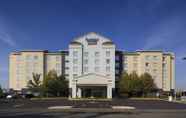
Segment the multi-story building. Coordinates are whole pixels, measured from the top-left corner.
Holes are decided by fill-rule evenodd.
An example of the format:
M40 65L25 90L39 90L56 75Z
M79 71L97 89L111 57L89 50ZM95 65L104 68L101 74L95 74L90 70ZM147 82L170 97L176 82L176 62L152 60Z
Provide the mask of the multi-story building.
M135 71L138 75L140 75L146 72L150 74L153 78L158 88L166 91L170 91L175 88L174 68L174 55L171 53L165 53L161 51L139 51L133 52L117 51L114 44L111 40L96 33L92 32L85 35L78 37L71 42L69 46L69 49L65 51L49 52L45 50L31 50L15 52L11 53L9 59L9 87L16 90L20 90L27 87L27 82L32 79L32 73L36 73L41 74L41 79L43 79L44 75L48 73L49 71L54 70L56 71L58 75L64 75L69 81L69 85L70 97L74 98L89 97L93 96L96 97L103 97L112 98L115 87L115 83L119 79L122 72L125 71L130 73Z

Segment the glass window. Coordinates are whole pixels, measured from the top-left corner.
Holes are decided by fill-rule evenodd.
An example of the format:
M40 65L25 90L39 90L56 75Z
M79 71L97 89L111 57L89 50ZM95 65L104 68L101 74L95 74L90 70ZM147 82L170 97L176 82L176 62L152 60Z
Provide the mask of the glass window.
M88 52L84 52L84 57L88 57Z
M115 65L118 69L120 67L120 63L116 63L118 62L114 63L117 65Z
M36 56L35 54L34 59L37 60L38 58L37 54Z
M88 59L84 59L84 64L88 64Z
M99 52L95 52L95 57L99 57Z
M134 68L137 68L139 66L137 65L139 64L135 63L133 64Z
M18 62L21 61L21 57L19 56L17 56L16 58L16 62L17 60Z
M110 59L106 59L106 64L110 64Z
M106 51L106 57L109 57L110 55L110 51Z
M73 51L73 56L76 57L78 56L78 51Z
M126 56L124 56L124 61L127 61L128 57Z
M118 60L121 58L117 55L116 55L115 60L119 61Z
M76 66L74 66L73 69L74 72L77 72L78 71L78 67Z
M88 72L88 67L86 65L84 68L84 72Z
M73 74L73 77L77 77L77 74Z
M128 68L128 63L124 63L124 68Z
M115 72L117 74L119 74L119 70L116 69Z
M59 69L60 69L60 64L58 63L56 63L56 68Z
M95 68L95 72L99 72L99 67L96 66Z
M156 73L157 73L157 69L153 69L153 72Z
M73 59L73 64L77 64L78 63L78 59Z
M31 58L30 54L29 56L28 54L26 57L27 60L30 60Z
M138 57L136 56L134 56L133 59L133 61L138 61Z
M153 56L154 61L155 60L158 60L158 56Z
M106 72L110 72L110 66L107 66L106 68Z
M145 55L145 60L148 60L146 61L150 60L150 56L148 54L146 57Z
M99 60L97 58L95 61L96 66L97 65L99 64Z
M56 61L60 61L60 56L56 56Z

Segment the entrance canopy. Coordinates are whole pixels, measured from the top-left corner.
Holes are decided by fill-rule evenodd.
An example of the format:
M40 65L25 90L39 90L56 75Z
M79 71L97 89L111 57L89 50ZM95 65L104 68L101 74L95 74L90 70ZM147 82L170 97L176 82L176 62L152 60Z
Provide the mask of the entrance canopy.
M108 78L108 77L92 73L84 75L77 77L76 78L76 84L79 85L95 85L93 86L97 85L98 86L103 85L107 85L112 82L112 79Z

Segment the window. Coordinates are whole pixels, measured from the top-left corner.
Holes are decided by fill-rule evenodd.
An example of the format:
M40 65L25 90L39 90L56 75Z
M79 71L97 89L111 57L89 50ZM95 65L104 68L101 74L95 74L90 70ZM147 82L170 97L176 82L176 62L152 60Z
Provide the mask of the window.
M150 56L148 54L146 57L145 55L145 60L148 60L146 61L150 60Z
M73 56L76 57L78 56L78 51L73 51Z
M157 69L153 69L153 73L156 74L157 73Z
M65 74L66 77L70 76L68 75L70 74Z
M88 72L88 67L86 65L84 68L84 72Z
M110 66L107 66L106 68L106 72L110 72Z
M60 74L61 72L61 70L57 69L57 73Z
M84 59L84 64L88 64L88 59Z
M95 61L96 66L97 65L99 64L99 60L97 58Z
M78 59L73 59L73 64L77 64L78 63Z
M78 71L78 67L76 66L74 66L73 69L74 72L77 72Z
M106 74L106 76L110 76L110 74Z
M77 77L77 74L73 74L73 77Z
M137 65L139 64L135 63L133 64L134 68L137 68L139 66Z
M35 54L34 59L37 60L38 58L37 54L36 56Z
M158 60L158 56L153 56L153 60Z
M56 56L56 61L60 61L60 57L58 56Z
M120 63L117 63L116 61L115 66L117 68L121 67L120 66Z
M110 64L110 59L106 59L106 64Z
M116 69L115 72L117 74L119 74L119 70Z
M158 76L153 76L153 79L156 79L157 77Z
M120 60L120 59L119 55L116 55L115 60L118 60L116 61Z
M110 55L110 51L106 51L106 57L109 57Z
M60 64L58 63L56 63L56 68L59 69L60 69Z
M124 63L124 68L128 68L128 63Z
M133 61L138 61L138 57L136 56L134 56L133 59Z
M84 52L84 57L88 57L88 52Z
M37 68L38 64L39 63L34 63L33 66L33 68Z
M17 56L16 59L17 62L21 61L21 57L19 56Z
M88 45L96 45L98 40L100 39L92 38L88 38L86 39L88 43Z
M29 56L28 54L26 57L27 60L30 60L31 58L30 54Z
M99 57L99 52L95 52L95 57Z
M99 67L96 66L95 68L95 72L99 72Z
M128 57L126 56L124 56L124 61L127 61Z
M66 70L70 69L68 68L70 67L65 67Z

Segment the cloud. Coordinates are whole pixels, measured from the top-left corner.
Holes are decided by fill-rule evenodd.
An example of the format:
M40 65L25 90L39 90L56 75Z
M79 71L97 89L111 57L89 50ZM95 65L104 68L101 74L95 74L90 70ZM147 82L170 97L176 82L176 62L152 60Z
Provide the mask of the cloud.
M178 38L179 36L179 35L184 33L184 25L183 25L185 21L179 17L175 16L176 17L172 16L174 17L170 17L158 24L157 23L155 27L154 25L152 29L149 33L148 31L148 36L146 38L146 42L143 48L144 49L148 49L165 48L170 48L174 47L176 42L182 41Z
M11 34L5 33L0 32L0 41L1 41L7 44L12 47L16 47L17 44L15 42L10 35Z

